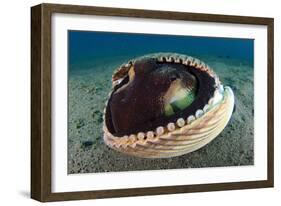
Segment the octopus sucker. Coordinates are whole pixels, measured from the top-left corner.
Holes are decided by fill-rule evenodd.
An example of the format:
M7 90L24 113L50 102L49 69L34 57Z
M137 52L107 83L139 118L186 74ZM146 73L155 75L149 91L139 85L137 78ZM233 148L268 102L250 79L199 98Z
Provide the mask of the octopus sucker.
M189 153L199 149L207 144L220 134L227 124L232 114L234 106L234 94L230 87L223 86L215 72L205 63L198 59L186 55L166 53L156 53L133 59L117 68L112 76L112 90L105 106L103 127L105 144L111 148L122 153L139 157L148 158L165 158L177 156Z

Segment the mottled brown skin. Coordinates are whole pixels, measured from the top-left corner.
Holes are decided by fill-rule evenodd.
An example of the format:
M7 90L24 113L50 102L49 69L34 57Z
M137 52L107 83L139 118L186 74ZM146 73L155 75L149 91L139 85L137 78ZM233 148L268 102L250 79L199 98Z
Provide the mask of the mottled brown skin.
M108 105L110 109L112 125L113 125L115 133L124 134L129 134L133 131L138 130L135 128L152 128L152 123L163 116L164 105L163 104L163 97L173 81L180 79L185 85L187 85L194 80L187 71L185 66L181 64L169 63L160 63L153 59L145 59L140 61L135 62L130 81L124 79L123 85L115 91L112 95Z

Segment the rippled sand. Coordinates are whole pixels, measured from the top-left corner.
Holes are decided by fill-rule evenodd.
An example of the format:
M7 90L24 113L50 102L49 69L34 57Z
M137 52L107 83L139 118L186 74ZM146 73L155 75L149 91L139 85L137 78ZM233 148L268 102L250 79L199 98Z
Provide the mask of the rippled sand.
M83 70L77 70L69 74L69 91L68 154L68 173L83 173L140 170L174 169L179 168L193 168L246 165L254 165L254 134L253 121L254 117L253 92L253 67L243 62L220 57L201 57L200 59L210 65L215 71L224 85L228 85L234 90L236 105L236 109L229 123L222 133L210 143L199 150L182 156L164 159L144 159L125 155L117 152L109 148L103 143L102 121L102 116L104 105L111 87L111 79L112 71L120 64L129 59L126 57L121 57L114 61L105 59L94 65L92 69Z

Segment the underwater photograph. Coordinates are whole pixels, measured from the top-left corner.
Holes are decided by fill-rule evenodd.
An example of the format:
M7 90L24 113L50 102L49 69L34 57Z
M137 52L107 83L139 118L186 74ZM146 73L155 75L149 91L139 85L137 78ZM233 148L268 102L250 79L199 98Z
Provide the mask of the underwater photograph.
M241 166L254 165L254 39L191 36L177 35L147 34L68 30L68 174L130 171L218 167Z

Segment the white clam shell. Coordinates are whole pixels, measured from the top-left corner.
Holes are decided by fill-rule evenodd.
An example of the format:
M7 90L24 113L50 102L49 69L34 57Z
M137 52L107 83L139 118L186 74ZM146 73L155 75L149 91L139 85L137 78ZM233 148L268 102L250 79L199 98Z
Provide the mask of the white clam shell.
M230 87L224 87L219 84L218 78L209 66L202 63L197 59L188 56L168 53L158 53L156 54L150 54L143 57L152 57L157 58L158 61L175 62L181 62L186 65L196 65L198 68L207 72L216 79L216 83L219 87L214 94L214 97L210 99L207 105L200 109L194 114L188 117L180 118L176 122L172 122L167 125L160 126L153 131L145 132L147 133L141 132L140 133L122 137L117 137L110 133L104 122L103 128L104 134L104 141L106 145L113 149L126 154L146 158L164 158L177 156L189 153L198 149L204 146L213 140L224 129L232 115L234 104L234 95ZM119 84L121 79L125 78L129 69L132 64L128 64L115 71L112 77L113 81L113 86Z
M224 98L220 103L216 105L212 108L205 114L198 119L194 120L192 124L187 124L181 128L180 127L180 132L177 132L178 128L171 132L167 132L161 135L156 135L152 140L148 139L144 141L145 140L137 140L133 143L127 143L127 147L119 147L122 143L122 138L114 137L104 126L104 140L107 145L112 148L120 152L135 156L147 158L162 158L178 156L184 154L189 153L198 149L209 143L211 141L224 129L228 122L232 114L234 106L234 95L230 87L225 87Z

